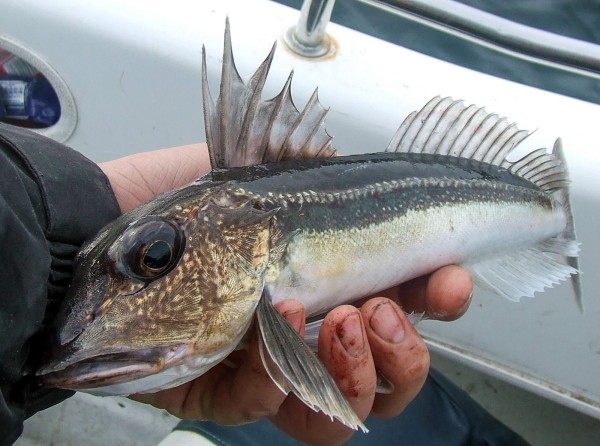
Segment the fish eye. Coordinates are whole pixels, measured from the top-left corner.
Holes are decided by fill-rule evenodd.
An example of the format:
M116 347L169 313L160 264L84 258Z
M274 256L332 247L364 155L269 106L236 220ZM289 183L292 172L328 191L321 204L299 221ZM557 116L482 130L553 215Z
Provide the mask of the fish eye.
M145 246L140 250L141 258L139 261L140 266L151 272L162 272L162 270L168 266L173 256L173 246L166 241L162 240L157 240Z
M129 276L144 281L154 280L166 274L174 268L182 253L185 241L180 228L168 221L158 219L139 222L128 228L120 241L121 245L117 247L116 263L117 269Z

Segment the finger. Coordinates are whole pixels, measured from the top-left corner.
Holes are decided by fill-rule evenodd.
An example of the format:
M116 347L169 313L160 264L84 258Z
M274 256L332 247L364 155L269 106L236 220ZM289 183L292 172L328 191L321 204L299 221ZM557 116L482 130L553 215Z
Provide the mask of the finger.
M198 378L181 386L151 395L138 395L134 399L164 408L176 416L186 419L207 419L223 425L231 425L251 422L278 412L280 406L287 397L273 382L263 366L258 345L256 332L253 333L245 360L238 369L232 369L220 364ZM275 305L290 324L300 333L304 330L305 319L304 308L299 302L287 300Z
M379 394L374 398L373 413L390 418L402 412L420 391L426 379L429 367L429 355L426 345L407 318L404 312L392 300L382 297L372 299L361 308L368 340L376 367L392 384L394 389L391 394Z
M394 293L394 288L387 294L381 293L381 295L388 297L401 304L402 308L408 312L424 312L433 319L450 321L457 319L467 311L473 293L473 284L470 273L464 268L454 265L449 265L440 269L427 276L420 277L400 285Z
M376 374L366 335L364 324L359 310L352 306L342 306L332 310L325 319L319 335L319 356L360 419L365 419L370 412L375 393L376 383ZM331 421L325 414L312 411L294 396L290 396L281 407L279 413L272 421L289 434L303 442L328 445L344 443L355 432L338 421Z
M435 272L431 275L427 286L426 297L427 312L429 316L435 319L448 321L457 319L466 312L470 304L473 293L473 285L471 274L465 269L455 265L445 267Z
M108 177L122 212L127 212L142 203L159 194L191 183L209 170L209 163L207 150L205 144L195 144L184 146L140 153L100 164L100 167Z

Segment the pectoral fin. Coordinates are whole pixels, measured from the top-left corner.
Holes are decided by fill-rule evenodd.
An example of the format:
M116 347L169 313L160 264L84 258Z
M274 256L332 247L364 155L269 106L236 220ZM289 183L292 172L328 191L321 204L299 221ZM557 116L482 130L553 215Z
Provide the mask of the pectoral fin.
M354 411L323 364L299 335L276 310L267 296L264 293L258 305L257 315L263 344L262 358L266 369L271 377L281 390L287 393L288 388L308 406L315 411L321 411L331 418L335 418L347 426L355 430L360 429L367 433L366 428Z

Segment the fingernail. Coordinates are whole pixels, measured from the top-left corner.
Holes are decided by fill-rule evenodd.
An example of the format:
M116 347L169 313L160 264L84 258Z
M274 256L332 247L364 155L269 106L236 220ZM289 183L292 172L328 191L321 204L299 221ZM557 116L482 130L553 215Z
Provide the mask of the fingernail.
M469 307L473 298L474 291L471 291L471 292L467 300L464 305L463 305L459 311L459 315L460 313L461 315L465 313Z
M344 319L336 328L336 335L347 352L353 357L358 357L364 350L364 340L361 320L358 314L351 314Z
M302 324L304 320L304 310L291 310L282 314L289 324L293 327L295 331L299 332Z
M403 324L395 309L391 306L389 302L385 302L378 305L370 319L370 325L377 335L387 342L392 343L399 343L405 338L405 332Z
M432 319L439 320L454 320L460 317L465 314L469 307L473 297L473 290L468 298L462 306L457 310L455 312L451 312L447 310L437 311L430 310L427 312L431 315Z

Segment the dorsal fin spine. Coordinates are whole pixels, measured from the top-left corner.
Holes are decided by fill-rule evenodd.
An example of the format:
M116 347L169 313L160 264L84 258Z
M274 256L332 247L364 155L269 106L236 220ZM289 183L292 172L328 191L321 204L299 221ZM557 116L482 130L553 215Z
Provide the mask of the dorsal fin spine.
M217 147L220 143L214 139L219 134L214 127L214 123L212 122L212 118L215 114L214 109L214 103L210 93L208 82L206 64L206 50L204 46L202 48L202 89L205 131L207 140L207 144L209 148L209 155L212 170L221 164L215 159L216 154L215 151L210 149L212 147Z
M261 100L261 96L276 48L275 43L269 54L247 83L243 82L236 68L233 56L229 20L226 20L221 79L218 98L215 103L211 97L207 80L206 53L203 49L203 97L206 131L212 169L219 169L259 164L265 162L279 161L284 157L288 159L304 158L309 156L330 157L336 152L330 145L325 149L323 143L331 138L324 129L322 116L326 113L315 94L303 112L299 112L291 100L290 88L291 76L280 94L271 100Z
M315 138L316 134L323 124L329 109L327 108L322 111L314 127L311 132L306 135L306 139L303 145L304 149L302 151L303 156L308 156L309 154L308 150L305 148L309 147L309 143ZM305 113L310 107L313 108L314 104L318 103L318 89L315 90L309 101L309 103L305 108ZM323 147L319 147L317 153Z
M388 152L393 151L402 144L402 139L403 139L407 129L412 123L417 113L413 111L408 115L399 127L389 144L385 151Z
M217 116L219 124L219 133L221 136L221 143L225 147L231 147L233 133L230 128L231 121L236 122L237 118L235 111L230 109L224 109L223 104L230 104L235 81L241 82L241 78L237 71L233 57L230 31L229 20L227 17L226 25L223 54L222 74L219 92L219 97L217 100ZM221 151L221 158L224 163L228 163L227 151Z
M296 119L283 145L282 159L287 158L287 154L295 149L295 140L297 137L297 131L299 127L303 121L308 116L311 109L315 104L318 100L317 95L317 90L314 90L306 105L299 115ZM314 127L309 134L304 134L305 138L304 143L308 142L316 130ZM304 144L301 144L300 147L304 147Z
M274 108L271 115L278 115L282 110L282 109L287 102L286 100L288 96L291 96L291 84L294 74L294 70L292 70L289 75L280 93L274 98L268 101L274 103ZM262 164L270 160L266 159L268 154L274 152L270 145L272 142L268 137L272 132L273 126L275 122L273 119L269 119L265 133L264 141L267 148L263 153ZM280 148L277 153L275 159L280 159L282 149ZM289 101L293 104L290 97Z
M248 140L252 126L260 104L261 96L274 55L277 42L274 43L268 56L262 63L249 81L249 85L252 86L250 93L251 98L247 109L245 112L241 130L238 139L237 151L241 152L245 164L247 162L248 144Z

